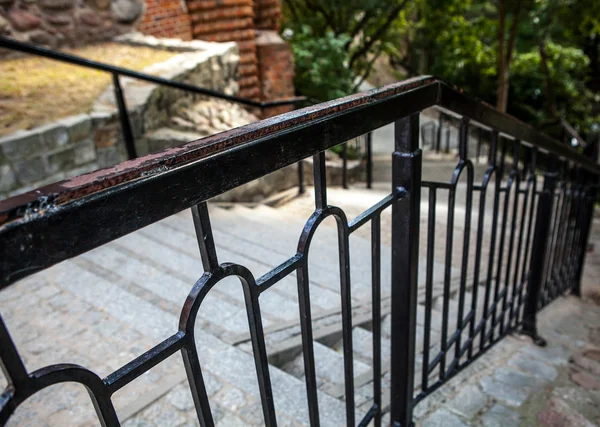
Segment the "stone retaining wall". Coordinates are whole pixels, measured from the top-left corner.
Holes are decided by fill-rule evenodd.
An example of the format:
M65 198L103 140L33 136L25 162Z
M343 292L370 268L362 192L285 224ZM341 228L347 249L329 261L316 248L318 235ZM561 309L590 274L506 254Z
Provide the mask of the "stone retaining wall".
M7 197L67 178L116 164L127 159L112 86L109 86L88 113L69 117L29 130L19 131L0 139L0 197ZM150 45L182 51L182 53L146 69L148 73L231 94L237 93L237 69L239 58L236 45L232 43L211 43L199 41L185 42L173 39L157 39L150 37L130 36L120 41ZM147 135L156 129L170 125L171 118L177 111L200 100L201 96L195 95L129 78L121 79L138 154L143 155L150 152L147 141ZM161 148L178 144L180 140L164 143Z
M49 46L55 48L63 46L78 46L91 42L108 40L117 35L131 31L136 21L141 15L144 9L143 0L92 0L88 1L64 0L0 0L0 35L9 36L18 40ZM5 50L2 54L8 54Z

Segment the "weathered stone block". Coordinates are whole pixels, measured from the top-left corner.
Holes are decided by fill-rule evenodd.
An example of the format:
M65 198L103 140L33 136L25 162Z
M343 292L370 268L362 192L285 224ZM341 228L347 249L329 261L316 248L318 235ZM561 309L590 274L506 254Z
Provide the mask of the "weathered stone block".
M38 129L30 131L18 131L3 138L0 138L0 146L5 157L9 160L16 160L43 152L45 148L41 135Z
M10 165L0 165L0 192L6 192L12 190L17 184L15 175Z
M75 156L75 149L71 148L67 148L67 149L56 152L49 154L47 158L48 162L48 171L51 173L56 173L67 170L71 168L76 165Z
M509 426L518 425L519 421L519 415L518 413L498 404L497 404L483 414L481 421L485 427L504 427Z
M13 163L14 172L20 182L24 184L27 184L42 180L47 176L45 163L42 158L39 156L30 159L17 161Z
M448 411L444 409L440 409L433 413L432 415L425 419L421 425L424 427L467 427L467 425L456 416Z
M476 385L468 385L462 389L456 397L449 403L448 407L451 411L468 419L473 417L484 408L487 402L487 397Z
M97 159L99 167L104 167L111 166L126 160L125 155L115 146L111 147L105 147L97 149Z
M503 382L501 382L491 377L484 377L481 382L481 386L484 392L493 398L501 400L512 406L520 406L527 399L530 389L522 390L524 389L517 389Z
M8 13L8 18L15 30L20 31L28 31L33 29L39 27L42 21L40 18L30 13L25 10L18 8L11 8Z
M90 136L92 122L90 116L85 114L81 114L79 115L71 116L63 119L58 122L66 127L67 131L69 135L70 142L77 142L85 139Z
M143 9L143 5L141 1L137 0L112 0L111 6L111 10L114 17L118 22L126 23L130 23L134 21L139 18L142 13Z
M40 6L45 7L43 8L62 10L71 8L75 6L75 0L39 0L39 2Z
M53 123L51 124L45 125L38 128L39 132L43 135L42 136L43 141L47 148L51 150L60 147L67 145L70 141L68 132L66 127L59 123Z
M83 141L76 146L74 152L74 160L76 165L82 165L96 160L96 149L93 140L90 138L84 141Z

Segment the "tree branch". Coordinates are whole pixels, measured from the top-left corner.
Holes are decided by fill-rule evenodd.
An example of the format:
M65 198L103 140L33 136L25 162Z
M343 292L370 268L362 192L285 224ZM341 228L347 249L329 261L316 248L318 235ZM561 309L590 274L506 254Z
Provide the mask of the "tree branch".
M362 18L361 19L355 26L350 33L350 38L348 42L346 43L344 47L345 51L349 51L348 50L351 44L354 39L358 34L362 28L366 25L371 16L370 11L365 11Z
M387 18L385 22L366 42L360 49L353 53L349 61L349 66L352 67L357 59L365 55L377 40L379 40L385 33L388 29L392 23L397 17L400 12L404 7L409 0L404 0L401 4L397 6L389 13Z
M508 44L506 50L506 67L509 69L516 40L520 18L521 9L522 1L518 1L513 12L513 17L510 30Z
M371 71L376 60L378 59L382 52L383 47L381 46L380 46L377 51L373 56L373 57L369 62L365 70L358 83L354 86L353 91L354 93L366 79L369 75Z

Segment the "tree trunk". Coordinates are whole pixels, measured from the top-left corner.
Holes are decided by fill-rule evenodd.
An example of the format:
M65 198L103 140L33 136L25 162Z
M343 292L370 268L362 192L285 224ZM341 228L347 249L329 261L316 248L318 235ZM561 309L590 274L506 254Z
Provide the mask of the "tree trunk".
M506 11L505 0L499 0L499 18L498 41L497 72L498 71L497 103L496 106L497 110L501 112L506 112L508 93L508 74L506 58L504 51L505 43L505 29Z
M555 120L559 118L558 117L555 100L553 95L552 84L548 63L548 59L546 49L546 40L542 39L539 46L539 50L541 59L541 67L546 80L545 84L546 100L546 107L550 118Z

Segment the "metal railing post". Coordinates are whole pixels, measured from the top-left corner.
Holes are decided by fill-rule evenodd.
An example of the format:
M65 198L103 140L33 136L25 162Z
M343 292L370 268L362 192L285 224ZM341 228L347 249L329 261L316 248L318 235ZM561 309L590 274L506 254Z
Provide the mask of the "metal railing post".
M593 175L586 171L582 171L586 179L589 193L587 196L588 204L585 211L582 216L584 218L581 231L581 240L580 255L578 261L577 269L575 275L574 285L572 289L572 293L577 296L581 296L581 283L588 243L593 219L594 215L595 203L598 197L598 189L599 181L598 176ZM597 135L595 140L586 150L592 159L597 162L600 155L600 135Z
M540 295L542 286L544 268L546 260L546 255L547 243L551 225L553 200L558 176L557 172L553 169L545 173L543 189L539 195L536 216L536 221L531 253L529 278L527 286L527 295L524 307L522 328L521 333L531 337L535 344L539 346L546 346L546 341L538 333L536 320Z
M418 284L417 278L418 268L422 155L419 145L419 115L415 114L395 122L395 149L392 166L392 190L398 197L403 196L401 200L396 200L392 206L392 274L391 329L392 333L391 344L391 425L405 427L412 426L416 320Z
M441 149L442 130L443 126L444 116L442 112L440 112L439 117L439 122L437 130L436 151L436 153L439 153Z
M367 164L366 167L366 185L368 189L372 188L372 167L373 163L372 154L372 132L369 132L366 137Z
M119 117L125 145L129 160L137 158L137 154L132 130L121 85L120 86L119 75L113 72L112 76L115 95L119 113Z
M347 173L348 168L347 163L348 159L347 146L348 143L344 143L342 146L342 160L343 164L342 179L342 186L345 190L349 188L348 183L348 171Z
M304 177L304 167L303 160L298 161L298 168L297 166L298 174L298 194L304 194L306 190L305 188Z

